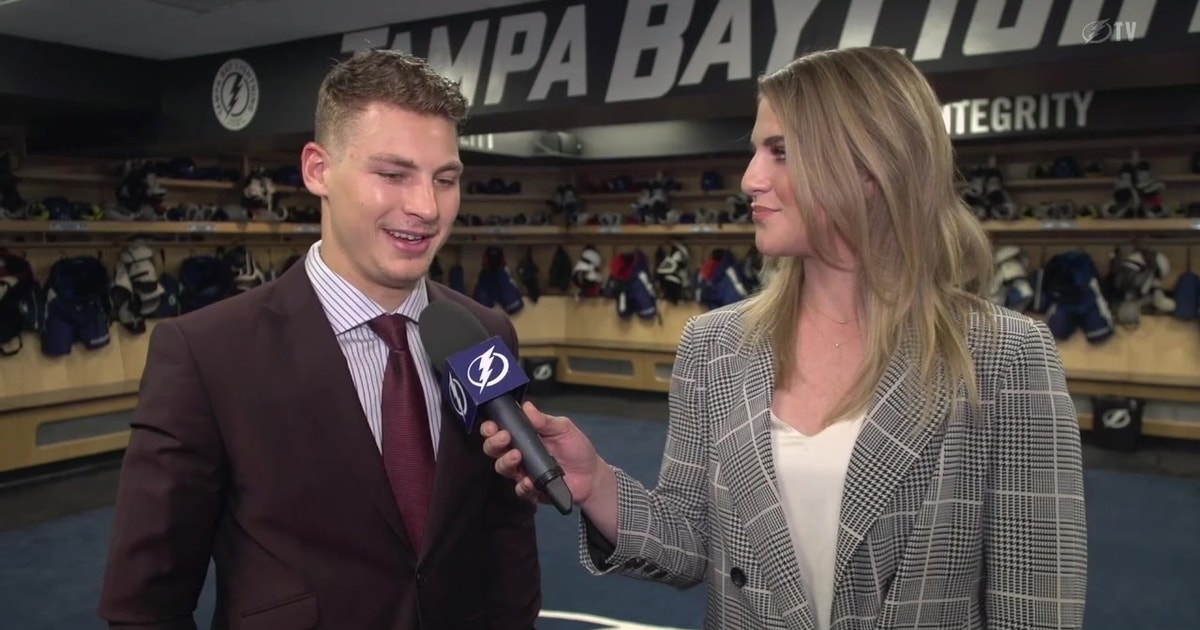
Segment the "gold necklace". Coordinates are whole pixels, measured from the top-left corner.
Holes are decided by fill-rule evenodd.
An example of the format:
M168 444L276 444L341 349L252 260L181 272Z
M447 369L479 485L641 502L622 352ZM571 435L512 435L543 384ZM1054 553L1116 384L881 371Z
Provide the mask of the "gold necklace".
M828 342L832 344L835 348L840 349L841 347L847 341L836 341L832 339L827 335L823 332L817 326L813 325L812 328L821 336Z
M822 316L840 325L845 325L851 322L849 319L841 318L841 319L830 316L826 314L820 310L810 305L805 306ZM853 320L857 322L857 319Z

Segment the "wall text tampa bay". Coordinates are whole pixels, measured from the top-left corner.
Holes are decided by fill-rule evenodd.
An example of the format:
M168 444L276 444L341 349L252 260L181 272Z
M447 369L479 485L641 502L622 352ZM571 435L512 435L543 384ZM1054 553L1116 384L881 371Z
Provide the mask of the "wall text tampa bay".
M903 50L916 63L931 72L968 69L1014 61L1025 63L1069 55L1122 54L1121 46L1200 44L1200 1L1124 0L1115 4L1104 0L1029 0L1021 3L945 0L583 0L522 6L407 25L392 25L343 35L341 52L383 47L404 50L428 58L439 70L459 81L476 110L521 108L547 101L623 102L661 98L700 86L745 81L781 66L802 51L820 47L887 45ZM1127 25L1101 42L1094 37L1097 22ZM1029 101L1015 103L1014 121L1028 121Z

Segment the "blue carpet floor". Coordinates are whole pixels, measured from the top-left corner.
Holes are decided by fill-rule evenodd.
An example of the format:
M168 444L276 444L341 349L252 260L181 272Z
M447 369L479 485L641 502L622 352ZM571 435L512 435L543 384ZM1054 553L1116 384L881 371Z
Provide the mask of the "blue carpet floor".
M1155 477L1103 471L1087 472L1091 572L1086 626L1090 630L1126 630L1130 629L1181 630L1200 628L1200 481ZM103 627L94 613L112 513L105 508L23 530L0 533L0 628L15 630L80 630ZM702 587L682 592L663 586L614 577L594 578L578 566L576 552L577 516L563 517L547 507L539 516L541 547L545 571L545 621L538 627L551 630L623 627L603 621L611 618L645 625L624 628L700 628L705 597ZM575 420L592 436L602 454L646 483L653 483L658 471L665 436L663 423L577 415ZM200 627L206 628L211 608L211 578L196 611Z

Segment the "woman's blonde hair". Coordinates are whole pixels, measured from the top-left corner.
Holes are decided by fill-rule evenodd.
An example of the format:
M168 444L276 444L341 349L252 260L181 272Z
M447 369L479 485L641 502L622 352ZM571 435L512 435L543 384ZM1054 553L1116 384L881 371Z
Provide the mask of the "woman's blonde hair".
M860 298L866 317L867 346L861 377L831 415L832 421L863 411L900 344L908 344L918 362L916 375L935 401L936 392L965 385L969 398L977 400L974 363L966 337L972 311L986 311L982 294L993 272L992 250L985 230L963 202L956 185L956 159L935 92L920 71L899 51L878 46L815 52L759 79L759 97L768 103L783 125L787 159L796 199L814 254L828 264L840 266L831 236L839 236L859 263ZM799 258L766 259L762 290L743 304L748 342L772 341L779 381L793 377L803 266Z

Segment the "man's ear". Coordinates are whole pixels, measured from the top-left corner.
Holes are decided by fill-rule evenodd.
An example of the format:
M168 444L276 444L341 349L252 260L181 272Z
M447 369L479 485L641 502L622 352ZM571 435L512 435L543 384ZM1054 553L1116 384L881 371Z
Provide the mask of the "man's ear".
M328 150L316 142L308 142L301 151L301 171L305 186L309 192L318 197L322 197L328 194L326 179L332 162L332 158Z

